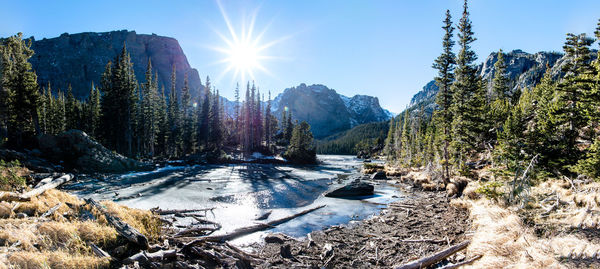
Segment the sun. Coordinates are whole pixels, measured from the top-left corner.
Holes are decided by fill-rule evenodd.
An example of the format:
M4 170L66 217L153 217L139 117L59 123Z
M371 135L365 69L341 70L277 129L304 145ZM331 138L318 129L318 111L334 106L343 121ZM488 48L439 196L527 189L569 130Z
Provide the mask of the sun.
M240 74L244 76L249 75L253 78L253 71L258 68L262 68L262 65L260 63L260 53L257 47L253 46L250 42L239 42L230 47L227 50L228 57L224 60L229 64L229 69L234 69L236 73Z
M277 59L278 57L269 56L266 53L269 48L287 38L281 38L277 40L269 42L263 42L263 38L268 26L257 34L255 30L255 24L258 10L253 11L249 20L244 19L240 21L241 27L238 29L234 28L232 22L222 6L220 1L216 1L220 10L227 27L229 33L225 34L215 30L224 43L220 46L212 48L223 54L224 58L217 62L226 65L223 72L219 75L218 79L229 73L233 73L233 80L244 83L247 80L255 80L255 74L259 71L267 74L272 75L265 67L263 63L268 60Z

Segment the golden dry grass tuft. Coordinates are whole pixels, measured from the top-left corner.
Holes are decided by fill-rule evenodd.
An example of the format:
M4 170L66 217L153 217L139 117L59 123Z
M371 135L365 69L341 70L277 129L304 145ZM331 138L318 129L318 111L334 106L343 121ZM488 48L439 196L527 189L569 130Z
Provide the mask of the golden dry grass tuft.
M475 232L467 251L469 256L480 255L484 256L466 268L563 268L559 261L554 258L554 254L552 250L549 246L549 241L543 239L539 239L530 232L521 222L518 216L508 209L499 206L493 203L488 200L482 199L475 201L467 201L461 198L461 202L454 202L455 205L469 206Z
M148 237L149 241L155 242L159 239L161 231L162 223L159 217L151 212L146 210L135 209L120 205L115 203L111 201L103 201L102 204L107 208L108 212L117 216L122 220L130 225L135 228L143 234ZM104 223L106 223L106 219L104 217L98 218Z
M70 253L60 251L44 252L33 252L24 251L20 252L14 252L7 255L7 260L9 264L17 268L63 268L70 269L93 268L104 268L109 266L110 261L106 258L101 258L89 255L74 255Z
M0 218L9 218L12 214L12 206L8 203L3 201L1 202L0 203Z
M109 266L110 260L98 258L91 250L90 245L92 243L109 250L120 242L116 230L106 222L105 217L87 206L84 208L85 203L77 197L58 190L50 190L27 202L0 202L0 217L10 217L0 219L0 269L5 265L10 268L103 268ZM150 241L157 241L161 231L161 223L159 218L149 211L131 209L112 202L101 202L110 213L117 216L147 236ZM89 210L96 216L96 220L81 221L78 216L81 210ZM55 213L42 221L39 217L57 204L61 205ZM25 213L30 217L19 219L13 218L18 213Z
M84 202L75 196L55 189L51 189L36 197L33 197L30 201L26 202L22 202L17 205L15 209L14 208L15 213L24 213L30 216L40 216L59 203L62 203L61 207L55 212L51 218L55 219L59 218L64 213L72 209L65 205L68 203L74 205L80 205Z

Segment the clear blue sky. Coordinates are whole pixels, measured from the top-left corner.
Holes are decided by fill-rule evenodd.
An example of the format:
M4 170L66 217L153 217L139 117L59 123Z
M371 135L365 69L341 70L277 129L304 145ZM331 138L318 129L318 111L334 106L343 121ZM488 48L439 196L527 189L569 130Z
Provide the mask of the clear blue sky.
M440 52L442 31L440 27L445 9L450 9L456 22L460 16L462 0L412 1L358 1L351 0L249 1L223 1L222 5L237 30L257 8L256 32L266 29L262 43L287 38L265 50L264 54L278 58L261 62L272 74L256 71L256 81L263 92L270 90L276 95L286 88L302 83L326 85L345 95L366 94L379 97L381 105L395 112L401 111L415 93L436 75L430 64ZM2 0L0 12L0 36L6 36L21 32L36 39L56 37L65 32L72 33L91 31L134 30L138 33L154 33L178 39L192 66L198 69L202 77L217 78L227 65L214 63L225 57L209 47L224 47L225 44L216 32L228 35L226 24L216 1L65 1L8 1ZM506 51L521 49L528 52L561 51L566 32L583 32L592 33L600 16L600 0L561 1L555 0L519 0L501 1L473 0L469 5L477 41L473 44L481 62L491 52L501 48ZM231 72L214 83L226 97L233 97L233 77Z

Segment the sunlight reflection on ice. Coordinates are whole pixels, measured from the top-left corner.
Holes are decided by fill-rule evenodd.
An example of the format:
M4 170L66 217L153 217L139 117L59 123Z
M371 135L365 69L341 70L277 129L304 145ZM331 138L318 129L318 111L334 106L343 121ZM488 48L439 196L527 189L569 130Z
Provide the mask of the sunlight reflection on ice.
M272 212L267 221L287 216L325 203L326 207L278 226L267 232L281 232L297 237L301 237L314 230L318 230L331 225L346 224L352 221L367 218L379 212L382 207L376 203L386 203L404 196L394 187L383 182L376 186L376 195L360 200L327 198L322 195L325 191L338 187L348 182L337 183L337 174L353 173L361 165L361 161L351 156L342 156L320 155L319 159L324 162L316 166L283 166L256 164L230 165L200 165L188 167L175 167L169 166L153 171L118 175L106 180L85 179L66 187L76 194L97 199L109 199L128 206L145 209L159 206L164 209L182 209L215 207L214 214L207 214L207 218L222 224L222 228L217 234L257 223L257 217L267 212ZM233 241L238 244L253 242L260 239L265 233L257 233Z

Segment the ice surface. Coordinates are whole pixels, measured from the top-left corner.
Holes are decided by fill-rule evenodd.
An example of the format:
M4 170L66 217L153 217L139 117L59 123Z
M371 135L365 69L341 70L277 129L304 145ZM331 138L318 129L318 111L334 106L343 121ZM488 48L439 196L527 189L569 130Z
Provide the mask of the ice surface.
M375 187L376 195L359 200L355 200L323 197L323 192L339 187L349 181L338 181L337 174L355 173L362 162L352 156L318 155L319 160L323 163L313 166L296 166L265 164L200 165L183 167L168 166L153 171L116 175L103 180L92 178L82 179L68 185L66 189L82 197L113 200L119 203L136 208L149 209L158 206L162 209L216 208L213 212L207 214L207 218L222 224L222 229L216 233L223 233L241 227L257 223L256 218L268 211L272 212L267 221L287 216L325 203L326 207L278 226L268 232L281 232L297 237L301 237L312 231L333 225L346 224L354 220L364 219L377 213L383 206L377 204L389 202L403 196L400 190L383 182ZM243 244L259 240L265 233L256 233L239 239L234 243Z

